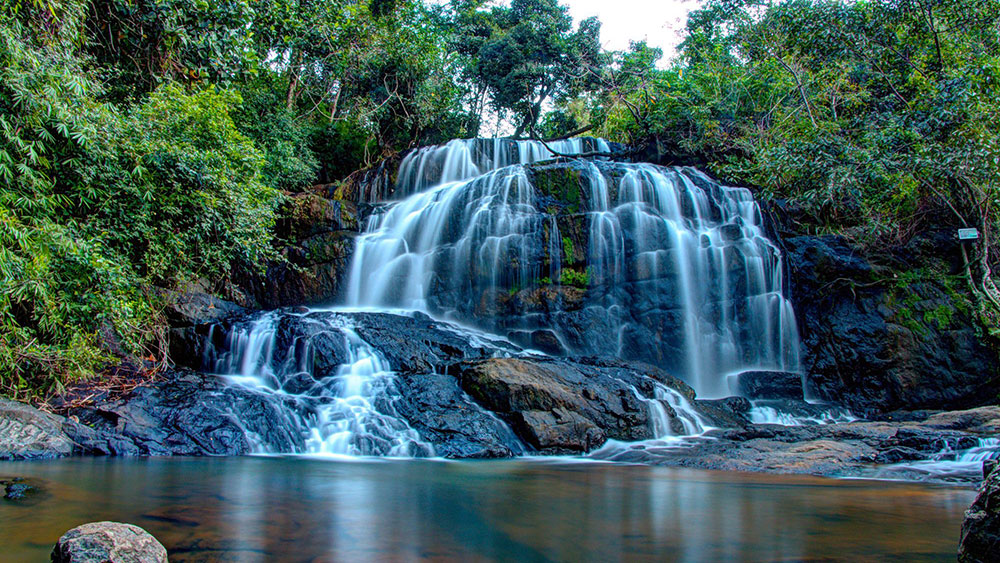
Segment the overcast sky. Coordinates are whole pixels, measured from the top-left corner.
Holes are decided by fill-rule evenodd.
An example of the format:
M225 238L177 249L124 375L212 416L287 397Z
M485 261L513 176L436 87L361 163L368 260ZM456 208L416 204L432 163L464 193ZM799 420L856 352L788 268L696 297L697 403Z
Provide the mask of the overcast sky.
M664 59L668 59L674 55L674 49L680 40L679 33L683 30L688 12L698 7L698 0L561 0L562 4L569 6L571 14L577 22L591 16L597 16L602 23L601 36L603 46L609 50L622 50L627 48L630 40L639 40L646 39L650 45L660 47L664 52Z

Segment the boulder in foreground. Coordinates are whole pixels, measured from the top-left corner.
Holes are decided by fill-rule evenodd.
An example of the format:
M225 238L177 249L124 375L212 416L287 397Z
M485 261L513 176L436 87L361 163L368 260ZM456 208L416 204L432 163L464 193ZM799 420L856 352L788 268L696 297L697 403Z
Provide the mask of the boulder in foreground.
M958 555L958 562L963 563L974 563L996 561L1000 556L1000 471L995 470L995 464L982 483L977 497L970 508L966 511L962 529Z
M138 526L122 523L105 521L85 524L70 530L61 537L52 552L51 561L56 563L168 563L167 552L163 545L150 534Z

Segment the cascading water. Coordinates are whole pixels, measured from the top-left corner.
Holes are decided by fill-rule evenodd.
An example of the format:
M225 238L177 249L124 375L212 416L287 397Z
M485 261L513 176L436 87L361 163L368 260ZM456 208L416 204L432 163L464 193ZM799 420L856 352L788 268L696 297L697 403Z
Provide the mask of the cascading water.
M523 165L550 159L558 155L579 155L587 152L606 153L610 150L608 144L601 139L585 138L576 138L550 142L545 144L535 141L517 141L509 139L496 138L492 139L455 139L444 145L424 147L408 155L401 163L395 193L395 197L405 197L442 184L471 179L491 171L517 164Z
M237 327L227 335L225 346L220 350L206 349L205 360L217 373L224 374L234 383L249 387L260 393L273 395L292 405L288 410L302 438L302 449L296 453L319 455L366 455L400 457L426 457L434 455L433 447L423 441L404 419L395 413L392 404L398 393L395 388L394 374L389 370L386 361L352 329L347 318L337 317L327 320L323 330L338 334L342 340L345 357L334 374L316 379L313 372L313 352L310 339L296 339L289 343L281 361L275 357L278 351L277 326L279 315L269 312L246 327ZM260 443L255 445L260 453L272 453L268 444Z
M471 324L536 347L573 354L611 355L650 361L687 380L703 398L728 395L727 375L746 370L797 371L799 345L794 315L783 289L781 251L765 234L760 210L747 189L721 186L694 169L577 159L557 164L524 165L553 155L540 142L463 140L414 152L402 162L394 194L406 197L372 217L358 242L349 275L346 302L351 306L392 307L425 311L435 316ZM555 148L559 153L606 152L607 145L597 140L571 140Z
M678 392L658 382L653 381L654 395L652 399L645 398L633 386L633 392L640 401L646 404L649 410L653 436L658 439L680 435L685 436L692 436L704 433L709 427L685 397ZM682 433L674 430L673 421L677 421L681 425Z
M904 462L884 466L874 474L880 478L898 478L937 481L968 481L977 482L981 475L984 461L1000 459L1000 438L979 438L977 445L970 448L956 448L945 442L940 452L933 455L930 459Z

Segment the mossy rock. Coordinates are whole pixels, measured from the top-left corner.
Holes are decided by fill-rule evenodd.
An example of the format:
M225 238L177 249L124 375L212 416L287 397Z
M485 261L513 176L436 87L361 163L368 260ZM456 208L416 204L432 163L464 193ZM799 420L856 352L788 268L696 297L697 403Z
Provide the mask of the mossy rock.
M565 213L577 213L581 211L583 198L582 190L583 182L583 175L581 170L564 163L558 163L531 167L533 184L540 194L555 199L562 208L561 211Z

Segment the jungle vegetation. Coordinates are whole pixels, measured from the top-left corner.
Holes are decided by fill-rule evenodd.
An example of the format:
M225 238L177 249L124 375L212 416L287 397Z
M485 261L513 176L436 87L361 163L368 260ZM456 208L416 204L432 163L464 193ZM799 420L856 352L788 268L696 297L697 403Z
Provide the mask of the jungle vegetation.
M357 169L409 148L484 133L488 115L517 136L557 137L582 130L628 144L662 162L697 163L728 182L755 187L764 197L785 198L806 206L824 227L875 245L908 237L932 210L945 210L958 225L977 227L984 235L968 256L971 289L983 311L1000 308L1000 295L990 278L991 247L1000 201L1000 3L996 0L709 0L690 15L683 42L672 60L642 42L621 53L601 50L599 21L590 18L576 26L558 0L452 1L393 0L0 0L0 394L20 399L45 395L128 356L154 366L166 361L162 292L196 283L218 290L233 282L234 272L258 269L277 257L274 227L284 196L313 184L338 181Z

